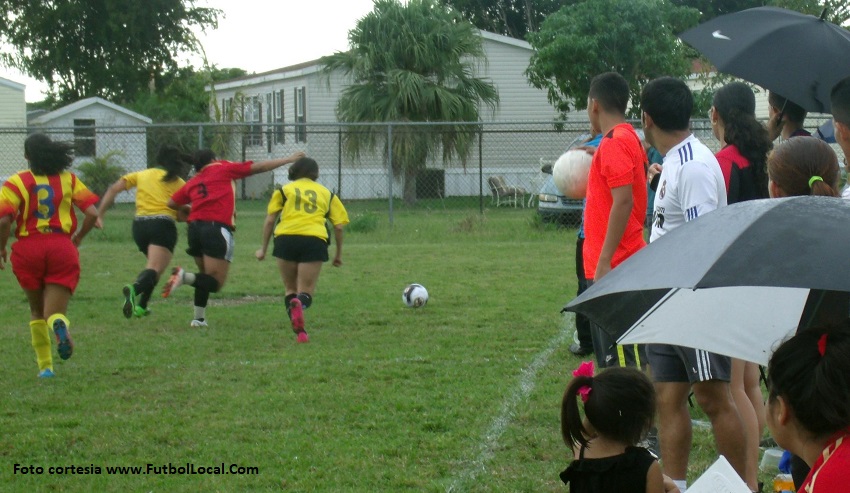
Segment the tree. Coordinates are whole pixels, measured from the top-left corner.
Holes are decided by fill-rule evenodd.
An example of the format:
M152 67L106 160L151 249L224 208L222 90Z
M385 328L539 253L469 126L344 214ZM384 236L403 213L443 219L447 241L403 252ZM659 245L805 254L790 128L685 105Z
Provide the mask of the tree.
M546 17L555 12L561 7L577 3L583 0L439 0L442 5L450 7L460 13L462 17L470 22L479 29L524 40L529 32L536 32Z
M475 67L485 59L481 39L473 25L462 20L459 15L438 5L435 0L409 0L404 6L397 0L376 0L373 11L358 21L356 27L349 32L350 50L333 54L321 60L326 75L340 69L352 82L342 91L336 110L338 119L343 122L474 122L479 120L479 109L482 103L494 109L498 101L497 91L491 83L475 76ZM431 127L395 126L391 144L393 172L404 177L404 200L409 203L415 201L415 178L418 171L424 168L428 157L441 149L444 161L456 157L465 160L472 148L476 133L467 125L448 123ZM362 151L374 151L382 141L385 156L388 152L385 127L378 125L352 131L345 135L344 142L348 155L359 156Z
M529 41L535 50L526 73L533 86L547 90L549 100L564 117L568 111L585 109L591 79L597 74L609 71L619 72L629 82L632 101L638 101L641 87L651 79L664 75L683 77L688 76L691 67L687 49L675 35L696 24L699 14L695 9L674 6L665 0L591 0L562 8L545 20L539 32L528 34ZM637 116L637 108L633 107L630 115Z
M839 25L846 25L850 19L850 0L669 0L675 5L695 8L701 12L700 22L704 22L718 16L762 6L774 6L788 9L819 17L826 8L827 14L826 19Z
M180 50L195 51L195 39L190 27L197 26L203 29L217 26L218 9L194 7L195 0L56 0L52 1L0 0L7 14L0 19L0 41L12 47L12 52L1 54L3 63L16 67L33 77L45 81L58 101L65 103L87 97L98 96L121 102L129 101L157 74L177 67L173 57Z

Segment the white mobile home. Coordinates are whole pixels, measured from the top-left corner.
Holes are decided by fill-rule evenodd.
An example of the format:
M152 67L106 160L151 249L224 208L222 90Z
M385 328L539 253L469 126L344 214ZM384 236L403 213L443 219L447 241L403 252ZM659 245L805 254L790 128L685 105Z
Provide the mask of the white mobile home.
M370 198L387 196L386 163L380 153L361 156L359 160L339 154L339 129L335 110L340 93L349 82L339 73L324 75L318 59L301 64L221 82L210 88L217 108L225 121L235 113L242 117L235 120L251 125L243 138L246 159L265 159L303 150L316 159L322 168L321 181L330 188L338 190L344 181L345 198ZM547 99L546 92L531 86L524 74L533 51L527 42L496 34L480 31L487 60L478 67L478 76L490 80L498 90L500 103L495 112L482 107L481 118L483 122L552 122L558 114ZM516 135L499 137L485 134L481 157L485 175L498 173L506 176L510 182L522 181L539 171L539 157L560 155L569 137L541 139L536 155L529 155L527 146L509 144L508 138L524 138ZM444 175L443 195L476 195L479 189L477 173L473 176L461 163L448 163L445 167L438 156L428 166L439 168ZM469 159L469 165L477 168L479 158L477 148ZM250 185L256 191L269 187L267 182ZM278 184L286 181L281 171L274 179ZM402 189L396 182L393 186L395 195ZM305 122L307 127L292 126Z
M8 176L27 167L24 157L23 145L26 135L24 129L26 125L25 85L0 77L0 183L4 182Z

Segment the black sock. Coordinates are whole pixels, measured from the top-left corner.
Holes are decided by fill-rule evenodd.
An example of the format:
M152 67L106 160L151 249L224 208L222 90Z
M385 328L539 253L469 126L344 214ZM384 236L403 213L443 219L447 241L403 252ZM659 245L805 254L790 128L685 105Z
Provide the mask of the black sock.
M199 307L206 307L208 303L210 292L205 289L196 286L194 296L194 306Z
M207 274L203 273L196 273L195 276L195 280L192 285L197 289L198 288L204 289L210 293L217 293L220 287L218 281L213 277Z
M312 297L309 293L302 292L297 295L297 297L301 302L303 309L307 309L312 303Z
M139 274L135 283L134 284L134 288L136 292L140 297L138 305L144 308L148 307L147 306L153 291L158 281L158 277L156 271L152 269L145 269Z
M291 320L291 313L290 304L291 300L296 298L298 296L295 294L289 294L285 296L285 303L286 311L289 319L290 318Z

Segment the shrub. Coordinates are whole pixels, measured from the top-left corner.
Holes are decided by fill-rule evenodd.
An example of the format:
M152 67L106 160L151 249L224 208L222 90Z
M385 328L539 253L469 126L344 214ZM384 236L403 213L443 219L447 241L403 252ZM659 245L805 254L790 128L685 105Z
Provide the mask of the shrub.
M123 176L127 172L120 166L112 164L116 157L124 154L120 151L111 151L103 156L95 157L90 161L86 161L80 164L77 168L83 183L94 193L102 197L110 185Z

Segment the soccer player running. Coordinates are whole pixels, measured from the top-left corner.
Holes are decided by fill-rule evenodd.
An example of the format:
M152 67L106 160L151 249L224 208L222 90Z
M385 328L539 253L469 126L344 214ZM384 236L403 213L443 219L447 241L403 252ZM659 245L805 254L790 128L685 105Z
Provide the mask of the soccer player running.
M697 402L709 418L719 453L725 456L741 477L745 477L746 456L744 444L744 425L730 391L731 361L728 357L685 347L648 343L646 351L657 393L659 438L665 474L671 477L681 491L685 491L687 468L692 438L691 420L688 408L688 395L692 389ZM693 94L683 81L668 76L650 81L643 89L641 97L642 120L646 138L664 157L654 204L653 222L650 241L656 241L669 231L727 204L725 180L715 155L691 133L689 126L693 105ZM755 490L757 485L751 484L750 489ZM698 244L694 254L698 255Z
M349 223L348 215L339 197L317 182L319 170L316 160L303 156L288 169L288 177L291 182L274 192L268 205L268 214L264 224L261 248L256 251L256 258L261 261L265 258L271 236L274 231L274 245L273 254L276 258L285 289L285 304L298 343L309 343L302 312L311 306L322 263L329 260L328 249L330 232L326 226L326 219L333 223L336 249L332 265L338 268L342 263L343 226ZM274 225L279 215L281 220Z
M74 174L67 171L73 160L73 145L54 141L44 134L37 133L27 137L24 143L24 155L29 164L29 170L21 171L10 177L0 190L0 269L4 269L7 258L7 243L10 236L12 220L16 222L15 235L17 239L13 246L11 256L12 269L29 302L31 314L30 326L32 346L35 350L40 378L53 377L54 373L50 336L51 327L56 338L59 357L66 360L72 356L74 345L69 331L70 323L66 315L69 301L79 281L80 269L78 247L83 239L95 224L98 216L94 204L99 200ZM82 226L77 230L78 222L72 206L79 208L85 215Z
M116 196L124 191L136 188L136 214L132 226L133 238L138 248L148 258L145 267L138 275L136 281L123 287L124 302L123 313L126 318L145 316L149 314L148 303L155 287L172 258L178 235L176 224L178 212L168 206L168 199L186 183L180 175L187 171L192 159L173 146L162 146L157 153L157 166L145 170L124 175L111 186L104 195L98 210L101 224L107 211L113 204Z
M647 196L646 176L647 156L640 138L631 125L624 120L629 97L629 88L625 79L617 73L609 72L596 76L591 82L588 100L588 114L592 128L600 129L603 136L593 158L590 170L584 216L585 237L583 249L584 271L590 285L605 276L608 272L644 246L643 227L646 218ZM640 350L637 345L626 347L618 346L613 338L595 324L591 324L593 347L599 367L641 365Z
M194 257L199 273L186 272L182 267L175 267L161 294L166 298L181 285L186 284L195 287L194 302L194 317L190 324L191 327L208 327L205 312L210 293L218 292L225 283L233 256L235 221L235 191L234 180L269 171L296 161L304 156L304 152L298 152L288 157L254 163L254 162L235 163L216 159L215 155L210 149L197 150L194 163L196 174L168 200L168 206L174 210L187 205L192 205L188 218L188 254Z

